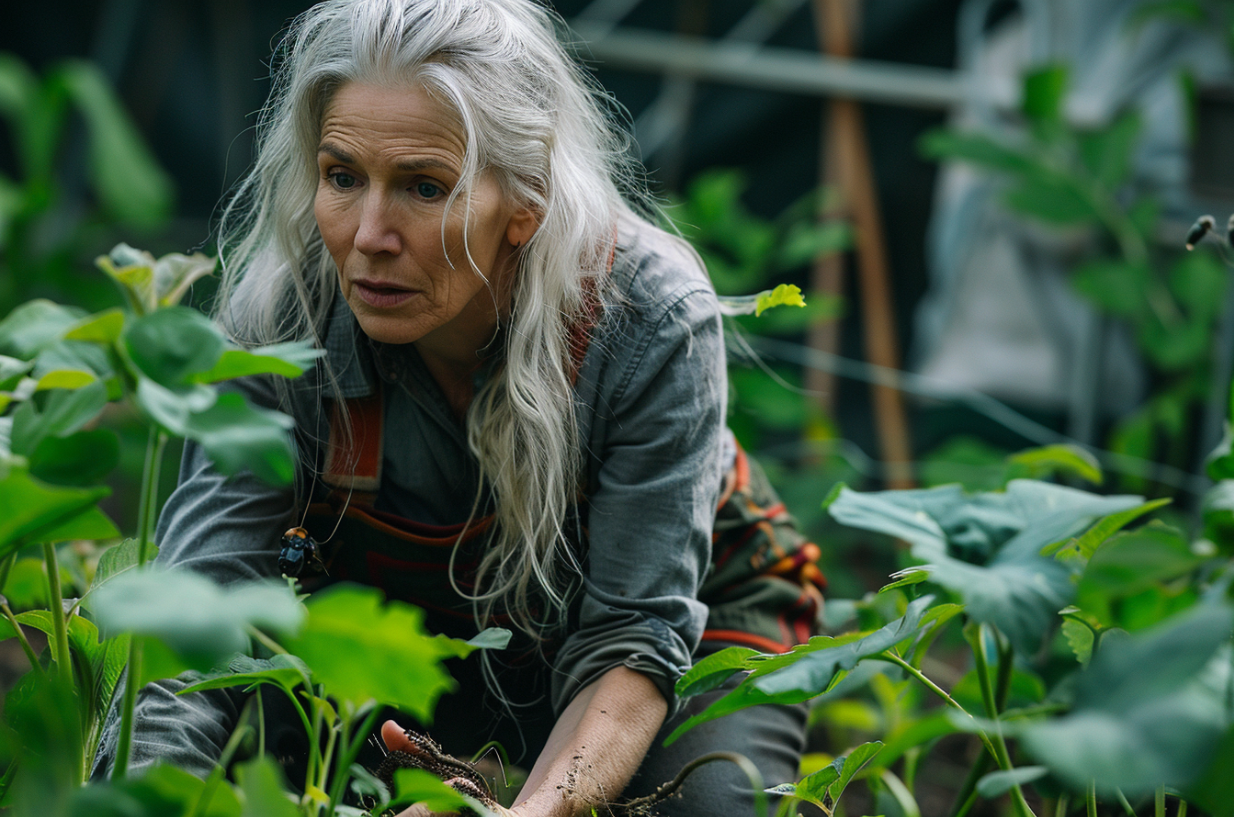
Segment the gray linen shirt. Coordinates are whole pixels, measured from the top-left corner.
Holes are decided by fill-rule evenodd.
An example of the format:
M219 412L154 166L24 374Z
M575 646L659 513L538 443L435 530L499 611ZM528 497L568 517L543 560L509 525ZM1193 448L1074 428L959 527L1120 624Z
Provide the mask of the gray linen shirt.
M581 688L616 666L626 665L649 676L672 704L672 683L689 667L708 615L696 596L710 563L711 534L720 486L726 381L722 331L715 293L696 256L680 242L647 225L628 220L621 225L611 276L615 297L602 309L576 381L577 421L583 443L587 530L577 621L558 650L552 669L552 704L559 713ZM447 525L466 520L477 492L478 467L467 446L465 432L412 347L386 346L367 340L342 298L336 298L325 347L345 398L368 395L379 377L386 381L382 483L374 507L428 524ZM187 445L182 460L180 483L164 507L158 526L159 562L166 566L194 570L223 583L276 576L280 536L297 522L292 491L268 486L246 473L229 480L220 475L197 446ZM182 679L152 684L140 693L131 765L132 769L163 759L204 777L214 764L238 717L239 697L222 691L176 696ZM300 456L311 462L325 452L304 450L315 436L302 431L316 425L316 440L325 438L318 390L308 376L292 390L291 412L300 422ZM114 717L105 731L95 775L108 773L118 727ZM269 384L250 383L246 387L255 402L271 405L276 401Z

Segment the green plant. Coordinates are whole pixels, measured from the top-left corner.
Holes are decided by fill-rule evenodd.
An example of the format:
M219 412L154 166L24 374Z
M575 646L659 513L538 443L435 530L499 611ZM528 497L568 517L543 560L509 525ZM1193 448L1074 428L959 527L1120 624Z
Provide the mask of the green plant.
M734 690L683 726L680 732L729 712L761 703L816 701L824 708L845 700L864 707L863 690L880 702L864 721L866 730L882 728L880 749L863 742L848 755L865 764L855 776L900 814L921 813L915 801L920 768L944 736L969 732L981 746L964 785L954 792L953 815L965 815L978 799L1009 795L1015 814L1035 813L1029 801L1054 800L1063 815L1069 801L1161 802L1162 792L1195 800L1212 814L1230 814L1234 803L1222 773L1234 736L1232 644L1234 613L1230 590L1234 544L1225 525L1230 510L1217 510L1229 487L1217 484L1201 539L1155 521L1124 531L1165 504L1132 496L1103 496L1029 479L1015 479L1004 490L968 494L956 485L921 490L860 493L841 487L828 498L828 511L841 523L907 541L909 565L878 593L847 604L857 628L841 635L817 637L784 655L765 655L746 649L727 649L699 663L679 682L678 693L689 696L714 688L737 671L749 673ZM826 788L854 778L842 762L821 777L809 777L784 792L831 807ZM970 668L947 689L932 677L955 661L958 634L963 636ZM909 688L916 685L940 701L940 707L919 707ZM1226 468L1228 450L1214 459Z
M172 212L173 184L148 149L102 72L91 63L72 59L52 65L41 78L14 54L0 53L0 116L5 120L15 157L14 176L0 173L0 314L5 314L34 295L68 298L89 308L99 308L115 296L102 278L80 275L80 260L115 242L114 229L149 231L163 225ZM86 134L83 179L65 170L76 165L64 159L76 113ZM89 192L85 206L77 206L78 186Z
M1073 285L1098 311L1128 325L1154 377L1153 393L1139 409L1118 421L1111 433L1109 447L1120 453L1188 468L1191 447L1189 414L1202 404L1211 389L1212 339L1224 299L1227 275L1211 257L1202 254L1182 255L1161 252L1153 243L1159 208L1157 202L1133 187L1133 159L1140 129L1139 114L1129 109L1102 128L1081 128L1070 125L1062 114L1069 73L1062 66L1049 66L1025 76L1022 111L1026 126L1022 135L1000 137L984 133L937 130L924 135L920 147L930 158L966 161L1000 177L1006 184L1003 202L1014 212L1058 230L1085 231L1091 236L1085 258L1073 270ZM1147 484L1138 478L1127 483L1141 491Z

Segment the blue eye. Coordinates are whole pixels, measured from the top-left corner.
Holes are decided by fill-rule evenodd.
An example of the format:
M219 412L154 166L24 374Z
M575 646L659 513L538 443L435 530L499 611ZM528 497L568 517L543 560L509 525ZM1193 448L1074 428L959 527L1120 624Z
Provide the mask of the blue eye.
M416 193L422 197L428 199L434 198L442 192L440 187L430 182L418 182L415 187Z

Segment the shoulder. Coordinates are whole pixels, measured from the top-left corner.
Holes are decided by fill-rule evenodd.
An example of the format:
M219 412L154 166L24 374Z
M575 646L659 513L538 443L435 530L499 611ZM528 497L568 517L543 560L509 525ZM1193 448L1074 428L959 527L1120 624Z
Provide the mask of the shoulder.
M659 324L668 315L674 313L688 322L718 320L720 312L715 293L701 259L686 241L640 219L627 217L620 220L609 289L611 294L609 308L639 323Z

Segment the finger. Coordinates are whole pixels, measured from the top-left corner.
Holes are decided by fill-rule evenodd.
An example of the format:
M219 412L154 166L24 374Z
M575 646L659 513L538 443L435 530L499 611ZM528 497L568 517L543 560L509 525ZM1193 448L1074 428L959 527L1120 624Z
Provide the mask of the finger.
M393 751L407 751L408 747L411 746L411 742L407 737L404 729L397 724L394 720L388 720L381 726L381 736L388 750Z

